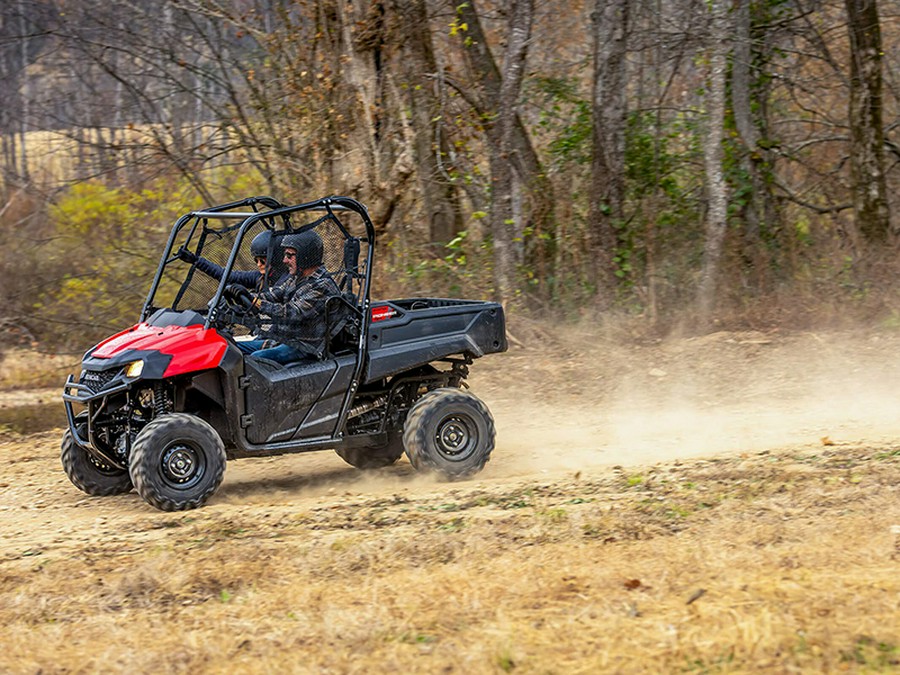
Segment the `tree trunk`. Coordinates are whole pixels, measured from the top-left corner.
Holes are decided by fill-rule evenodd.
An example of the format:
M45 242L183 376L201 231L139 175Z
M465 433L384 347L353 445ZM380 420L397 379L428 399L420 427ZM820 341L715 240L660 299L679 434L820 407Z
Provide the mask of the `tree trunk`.
M727 197L723 166L723 150L722 143L724 132L725 94L728 45L727 6L725 0L710 0L711 21L710 26L710 72L706 95L707 127L703 140L705 177L708 203L701 274L697 300L699 321L704 328L708 325L716 299L716 285L727 226Z
M752 69L754 51L751 40L751 0L738 0L735 11L735 40L732 64L731 100L736 130L743 148L740 157L740 163L743 173L749 178L749 185L745 187L745 204L742 210L744 229L744 261L749 268L754 287L760 292L764 291L767 262L764 247L762 233L772 197L763 173L763 152L758 146L760 135L753 114L754 91Z
M512 120L511 141L514 152L506 161L511 161L520 178L531 208L530 223L533 231L525 251L525 264L540 269L547 267L549 253L543 243L545 239L552 239L555 235L553 219L555 198L552 184L546 175L526 129L517 112ZM490 120L493 113L501 109L496 103L499 99L502 80L499 70L489 48L474 0L456 6L460 21L466 25L464 55L478 84L479 95L472 99L483 119ZM547 274L540 274L539 283L544 285ZM491 125L488 121L488 143L491 144ZM495 162L499 159L492 151L489 159Z
M884 166L884 135L882 121L882 48L877 0L846 0L850 49L850 87L849 120L851 131L851 170L853 190L853 203L858 227L868 242L884 242L890 230Z
M614 259L618 245L616 225L622 223L625 187L625 168L624 164L625 134L627 119L625 66L626 36L630 0L596 0L592 17L594 26L594 59L592 109L592 167L588 230L587 234L592 256L596 263L599 298L603 306L611 304L616 282Z
M417 176L433 254L442 255L442 245L451 240L463 228L456 189L443 174L441 158L447 154L441 140L447 135L437 133L438 126L446 124L440 117L440 102L435 93L435 76L438 71L426 7L424 0L391 0L391 10L398 16L402 35L403 75L407 87L406 92L410 105L415 160L417 168Z
M28 56L28 37L29 31L26 22L26 13L23 0L19 0L18 4L19 18L19 26L21 33L21 73L20 98L21 102L20 137L19 149L20 155L20 169L19 173L22 183L26 185L29 181L28 148L26 136L30 113L29 108L30 99L29 78L27 69L29 61Z
M515 142L518 100L524 76L525 60L533 22L533 0L516 0L510 12L509 23L503 69L495 110L496 118L489 133L495 140L491 161L492 206L490 220L494 251L494 275L495 291L500 301L506 302L512 299L515 289L515 256L513 248L514 231L512 226L517 225L514 216L514 165L519 164L514 157L519 153Z

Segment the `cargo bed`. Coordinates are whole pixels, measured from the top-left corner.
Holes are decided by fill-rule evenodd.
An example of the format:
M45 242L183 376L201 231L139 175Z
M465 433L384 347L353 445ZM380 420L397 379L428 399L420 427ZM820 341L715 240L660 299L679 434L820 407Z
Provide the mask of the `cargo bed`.
M437 298L415 298L372 302L372 320L368 337L368 359L364 380L367 384L452 355L463 355L475 358L491 353L501 352L507 349L504 314L500 304L492 302Z

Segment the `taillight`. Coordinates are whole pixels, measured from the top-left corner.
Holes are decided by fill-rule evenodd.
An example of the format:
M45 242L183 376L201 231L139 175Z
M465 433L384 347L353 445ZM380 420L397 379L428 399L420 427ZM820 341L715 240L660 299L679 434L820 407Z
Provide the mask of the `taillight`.
M382 321L394 317L398 315L398 311L390 306L385 305L383 306L377 306L372 308L371 313L371 321L374 322Z

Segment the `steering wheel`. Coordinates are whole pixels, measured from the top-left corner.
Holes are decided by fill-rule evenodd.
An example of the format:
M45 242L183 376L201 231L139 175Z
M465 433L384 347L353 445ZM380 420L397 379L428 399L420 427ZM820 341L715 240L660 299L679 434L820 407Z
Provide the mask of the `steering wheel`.
M239 284L227 284L223 292L223 298L231 308L247 313L252 309L253 303L253 296L247 288Z
M247 288L237 284L228 284L224 289L218 304L215 308L210 307L210 313L213 319L213 323L218 327L227 329L238 324L252 327L256 322L255 313L252 306L253 296Z

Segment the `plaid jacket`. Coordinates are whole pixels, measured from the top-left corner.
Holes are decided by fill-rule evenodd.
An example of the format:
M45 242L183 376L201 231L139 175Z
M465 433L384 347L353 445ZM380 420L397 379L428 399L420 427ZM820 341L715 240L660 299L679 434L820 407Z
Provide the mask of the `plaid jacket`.
M259 314L267 322L261 326L260 337L273 339L319 358L324 357L327 324L326 303L329 298L340 294L339 288L323 266L319 266L311 275L301 278L292 275L284 282L270 292L260 297Z

